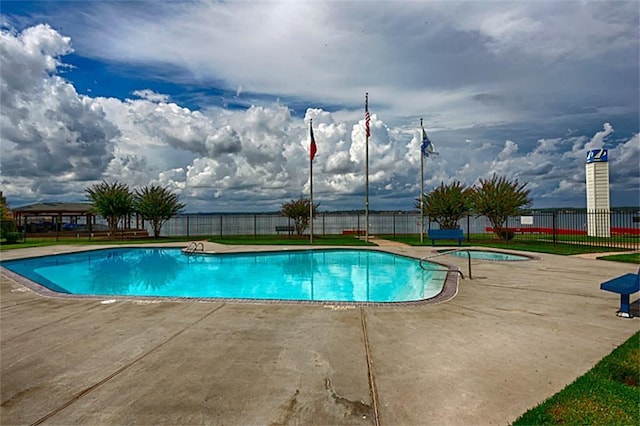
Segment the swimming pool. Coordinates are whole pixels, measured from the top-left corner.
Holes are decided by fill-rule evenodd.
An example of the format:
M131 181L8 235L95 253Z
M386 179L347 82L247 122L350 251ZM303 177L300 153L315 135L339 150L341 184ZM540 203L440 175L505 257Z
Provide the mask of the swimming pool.
M531 258L526 256L500 252L485 250L464 250L462 251L456 251L449 253L454 256L468 258L467 251L470 253L472 259L495 261L514 261L531 260Z
M434 297L442 291L447 271L444 266L433 264L434 270L423 270L416 259L373 250L338 249L334 250L294 250L288 251L223 254L185 254L180 249L166 248L116 248L1 262L2 266L57 293L82 295L117 296L150 296L169 297L354 302L398 302L417 301Z

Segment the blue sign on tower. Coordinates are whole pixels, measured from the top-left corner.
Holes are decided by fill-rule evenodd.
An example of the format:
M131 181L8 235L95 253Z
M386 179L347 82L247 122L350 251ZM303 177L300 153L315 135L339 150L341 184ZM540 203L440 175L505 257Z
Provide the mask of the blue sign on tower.
M586 163L601 162L608 162L608 150L606 149L595 149L587 152L587 156Z

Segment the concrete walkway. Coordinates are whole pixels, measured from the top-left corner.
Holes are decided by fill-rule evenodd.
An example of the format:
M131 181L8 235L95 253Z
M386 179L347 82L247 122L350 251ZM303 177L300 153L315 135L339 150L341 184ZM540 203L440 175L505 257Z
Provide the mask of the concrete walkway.
M220 424L231 425L298 424L467 425L506 424L573 381L640 328L640 320L616 318L619 296L599 290L599 283L614 276L638 270L636 265L543 254L539 260L516 262L472 262L474 280L461 280L457 296L446 303L405 306L365 306L118 300L111 304L100 298L76 300L38 296L6 275L0 275L0 424ZM84 249L88 247L59 246L2 252L3 259ZM384 250L419 257L433 253L429 247L392 246ZM284 247L235 247L206 243L206 251L280 250ZM443 255L444 261L465 269L467 260Z

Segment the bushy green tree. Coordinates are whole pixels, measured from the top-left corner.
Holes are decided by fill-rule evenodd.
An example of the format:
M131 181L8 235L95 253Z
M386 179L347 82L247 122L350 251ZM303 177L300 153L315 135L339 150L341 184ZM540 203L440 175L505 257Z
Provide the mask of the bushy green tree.
M448 185L441 183L441 185L429 193L423 195L423 215L427 215L432 220L440 224L441 229L455 229L458 225L458 221L471 212L472 206L471 189L462 184L458 180ZM417 200L416 207L420 210L420 200Z
M135 191L134 202L135 211L141 215L143 219L151 222L153 228L154 238L158 239L163 224L168 220L181 212L185 205L179 202L178 195L174 194L167 188L156 185L147 186Z
M10 214L10 210L8 202L4 196L2 191L0 191L0 238L6 238L8 243L11 237L9 234L15 233L16 229L16 223L14 218ZM15 238L15 234L13 237Z
M532 201L529 197L530 190L525 188L527 183L520 184L518 180L510 181L503 177L499 177L495 174L489 179L480 179L479 184L473 187L472 192L473 206L475 214L486 216L490 222L496 235L502 239L508 239L504 227L507 221L508 217L520 214L522 209L531 205Z
M9 211L10 211L8 203L5 196L4 196L2 191L0 191L0 220L4 220L9 219Z
M119 220L134 212L134 199L133 194L129 189L127 185L123 183L115 182L110 184L104 181L102 183L94 185L85 189L88 198L91 202L93 212L105 218L107 222L112 236L116 236Z
M282 215L294 220L294 224L297 235L302 235L309 223L310 217L310 199L302 197L299 199L283 203L281 213ZM319 204L313 204L313 214L316 215Z

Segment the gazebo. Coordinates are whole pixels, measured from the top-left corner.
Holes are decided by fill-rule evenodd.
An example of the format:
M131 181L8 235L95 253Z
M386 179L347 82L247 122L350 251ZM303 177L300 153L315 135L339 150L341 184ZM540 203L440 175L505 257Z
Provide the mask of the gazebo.
M94 237L95 236L110 236L105 225L96 224L96 216L92 211L92 203L72 203L52 202L50 203L38 203L11 209L18 228L24 235L33 237L38 236L51 237L54 232L56 239L62 234L69 235ZM139 222L138 216L136 214L136 229L130 229L131 217L126 217L127 229L119 232L120 237L144 237L148 236L147 232L137 228L143 226Z

